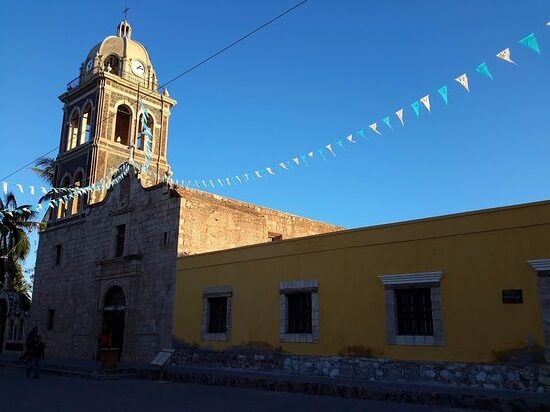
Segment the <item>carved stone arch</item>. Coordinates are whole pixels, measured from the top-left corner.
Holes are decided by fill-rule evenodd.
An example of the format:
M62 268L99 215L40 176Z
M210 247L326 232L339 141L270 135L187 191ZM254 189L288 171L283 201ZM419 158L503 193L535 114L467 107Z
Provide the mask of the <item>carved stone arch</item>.
M80 134L81 110L79 106L74 106L70 112L70 115L68 116L65 128L65 150L70 150L78 146L78 141Z
M94 107L95 109L94 103L91 98L87 98L82 108L80 124L79 144L85 143L91 140L93 127L94 127Z
M126 99L116 101L114 108L114 114L112 122L112 127L113 133L112 140L119 143L129 145L132 139L130 138L134 135L135 111L132 102L130 102ZM130 112L126 115L123 113L127 111Z
M86 175L84 170L81 166L75 170L71 183L71 186L76 188L78 187L82 187L86 186ZM72 199L70 208L71 214L75 214L79 213L82 209L82 195L78 194L75 194Z
M57 216L58 219L64 218L69 216L71 210L69 206L70 202L60 201L58 205ZM66 172L60 180L59 183L59 187L70 187L73 181L70 173ZM58 197L61 198L63 194Z
M102 290L100 305L102 315L99 346L100 359L109 356L112 361L118 362L123 354L124 347L127 317L127 299L125 289L117 282L109 282ZM114 354L115 359L111 359Z
M143 116L143 110L140 109L138 112L138 132L136 135L136 149L144 150L144 138L139 134L142 132L141 123L141 116ZM151 111L148 111L148 116L150 116L152 124L151 130L152 132L153 146L154 148L154 141L157 136L154 129L158 128L158 125L156 117Z

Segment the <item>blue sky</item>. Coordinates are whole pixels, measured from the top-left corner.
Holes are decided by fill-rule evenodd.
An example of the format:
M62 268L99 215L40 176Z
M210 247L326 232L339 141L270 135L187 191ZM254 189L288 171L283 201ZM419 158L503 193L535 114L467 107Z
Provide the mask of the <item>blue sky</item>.
M550 104L550 28L544 25L550 18L549 0L511 1L351 1L311 0L281 20L169 86L170 94L179 101L171 117L168 156L177 177L209 178L231 176L279 163L343 138L350 133L377 121L383 134L337 152L337 157L285 173L256 183L215 190L221 194L347 226L355 227L550 198ZM0 178L58 144L62 111L57 96L63 92L66 83L77 75L80 64L94 45L114 32L126 2L119 1L59 2L9 2L2 7L0 34L4 59L0 72L3 81ZM299 1L205 0L199 1L128 1L133 37L148 48L161 84ZM409 103L429 93L433 108L416 119ZM517 42L520 38L535 31L542 51L540 56ZM22 171L9 179L10 183L40 184L30 171ZM475 66L486 61L493 74L494 82L475 73ZM509 46L517 66L499 60L494 54ZM452 79L465 72L469 74L471 94ZM445 84L449 87L449 106L445 106L437 94L437 88ZM394 111L405 107L405 127L399 126ZM388 131L380 120L390 114L396 131ZM34 198L21 194L20 201L30 201Z

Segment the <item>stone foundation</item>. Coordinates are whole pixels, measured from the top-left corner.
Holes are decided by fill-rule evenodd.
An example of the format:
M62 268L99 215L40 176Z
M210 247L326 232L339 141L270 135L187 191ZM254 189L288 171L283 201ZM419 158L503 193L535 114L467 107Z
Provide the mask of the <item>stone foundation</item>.
M203 350L179 350L172 356L172 366L227 368L314 376L358 379L372 381L384 381L447 385L477 388L514 390L542 393L550 391L550 366L533 364L488 364L426 361L410 361L354 357L293 355L278 353L250 353L226 351L222 352Z

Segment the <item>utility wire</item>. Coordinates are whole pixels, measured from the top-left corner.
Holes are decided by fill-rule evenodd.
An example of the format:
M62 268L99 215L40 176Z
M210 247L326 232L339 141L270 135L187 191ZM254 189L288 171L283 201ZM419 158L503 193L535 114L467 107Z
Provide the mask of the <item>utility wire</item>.
M180 74L174 77L165 83L159 86L154 90L144 95L139 99L134 100L131 104L134 104L158 91L201 66L236 45L278 20L310 0L304 0L274 17L228 45L196 64L186 70ZM2 180L6 180L34 163L42 157L43 157L58 149L57 145L49 151L4 177ZM116 115L115 113L101 120L99 124L103 123Z

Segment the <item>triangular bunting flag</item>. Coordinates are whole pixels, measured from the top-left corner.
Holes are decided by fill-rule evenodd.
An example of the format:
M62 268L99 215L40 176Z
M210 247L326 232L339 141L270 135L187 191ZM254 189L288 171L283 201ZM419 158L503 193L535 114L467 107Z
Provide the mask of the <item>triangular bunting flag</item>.
M469 92L469 87L467 74L464 74L460 76L454 79L458 82Z
M418 117L419 117L420 111L420 104L418 100L411 104L411 108L412 107L414 111L417 116Z
M333 155L335 158L336 156L336 155L333 150L332 147L332 146L333 145L329 144L325 146Z
M392 131L393 129L393 128L390 123L390 117L388 116L382 119L382 120Z
M488 77L492 80L493 80L492 74L491 73L486 63L481 63L476 67L476 71Z
M511 58L511 53L509 48L506 48L497 54L496 56L510 63L516 64Z
M309 152L308 155L309 157L313 157L314 156L314 152Z
M215 184L214 184L213 180L209 180L210 185L214 188L215 188Z
M430 104L429 95L426 95L420 99L420 102L425 106L428 111L430 111Z
M288 170L288 169L285 163L284 162L280 162L282 163L279 163L279 166L286 170Z
M255 175L260 178L262 177L259 171L255 171Z
M370 125L369 124L369 128L375 132L376 134L381 135L381 134L377 129L377 125L378 124L374 123Z
M31 195L34 195L35 194L35 190L34 186L30 185L32 186L29 186Z
M403 127L404 125L403 114L404 110L402 109L398 109L400 110L396 111L396 114L400 121Z
M353 139L353 135L351 134L346 137L346 138L349 142L354 143L356 143L355 139L354 141Z
M365 137L364 130L365 129L359 129L357 132L361 137Z
M275 173L273 172L271 167L267 167L266 169L268 172L269 173L272 175L275 175Z
M21 184L16 184L16 185L19 189L22 194L24 192L23 187Z
M347 151L343 145L343 141L342 140L338 140L336 143L345 151Z
M323 149L321 148L317 150L317 154L318 153L322 156L323 160L326 160L325 155L324 157Z
M299 165L299 158L296 157L296 158L291 159L297 164L295 165Z
M540 50L537 39L535 35L535 33L532 33L519 40L519 44L520 43L540 54Z
M438 92L446 104L448 104L448 90L446 84L438 89Z
M246 174L245 172L244 176L246 179L246 181L249 181L250 180L247 172Z
M301 157L302 161L306 166L307 168L308 164L306 160L306 155L302 155Z
M3 190L4 194L7 194L8 190L8 183L6 182L2 182Z
M229 187L231 184L230 179L229 178L225 178L228 185Z

